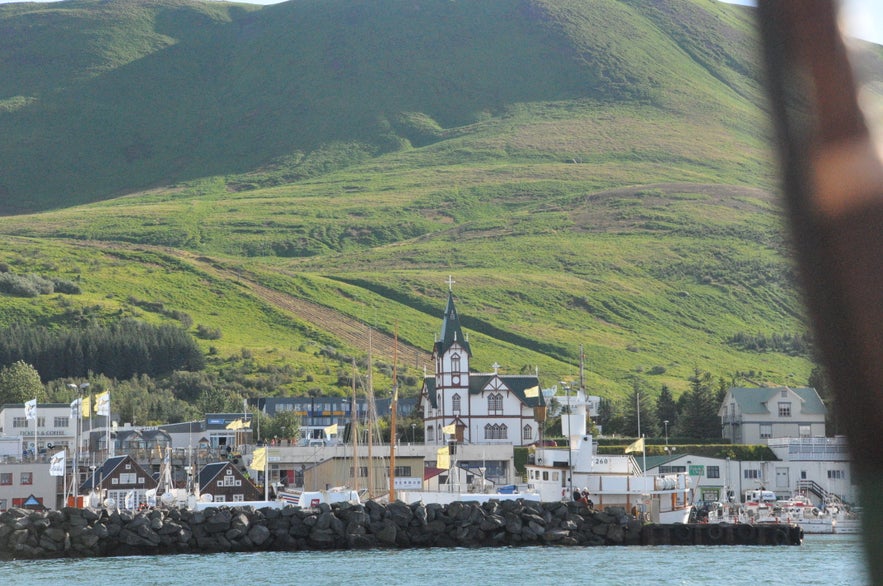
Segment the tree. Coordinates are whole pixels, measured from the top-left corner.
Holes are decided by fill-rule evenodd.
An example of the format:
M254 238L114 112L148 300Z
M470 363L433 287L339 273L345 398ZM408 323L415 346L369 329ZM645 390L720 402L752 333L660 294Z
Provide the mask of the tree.
M13 403L22 403L36 398L38 402L45 402L47 396L38 371L31 365L21 360L0 369L0 404Z
M627 435L643 435L647 437L652 437L658 435L658 425L655 402L647 389L646 383L638 377L634 377L632 383L632 390L624 414L624 428L623 433ZM639 416L640 415L640 431L638 424Z
M719 405L716 400L711 373L701 371L697 368L690 380L690 389L681 398L683 399L682 410L679 415L680 419L678 434L683 437L698 439L713 439L721 437L720 420L718 414Z
M670 390L667 385L663 385L656 403L657 415L657 421L663 424L665 428L664 421L668 421L668 428L669 432L676 426L678 419L678 406Z
M260 434L267 439L273 438L286 439L292 439L297 437L300 425L300 417L295 411L279 411L272 417L267 420L262 421L263 428Z

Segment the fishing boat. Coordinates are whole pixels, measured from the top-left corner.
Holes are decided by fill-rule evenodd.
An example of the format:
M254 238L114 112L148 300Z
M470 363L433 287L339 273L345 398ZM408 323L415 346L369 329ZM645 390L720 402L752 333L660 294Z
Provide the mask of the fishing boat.
M599 454L592 436L586 433L586 410L588 402L585 393L580 388L574 397L568 397L568 407L562 414L562 427L569 432L569 445L565 447L537 446L529 456L526 467L528 488L538 493L542 501L570 500L576 494L587 493L587 501L596 509L617 507L655 523L687 523L691 512L692 492L688 475L684 473L662 474L646 474L632 454L616 455ZM629 447L630 451L644 453L644 447L642 438Z

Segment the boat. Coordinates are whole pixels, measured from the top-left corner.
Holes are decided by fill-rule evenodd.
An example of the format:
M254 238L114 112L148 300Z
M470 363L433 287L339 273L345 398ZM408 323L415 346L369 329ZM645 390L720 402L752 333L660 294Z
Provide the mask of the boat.
M833 496L829 496L823 503L817 505L803 493L796 493L787 499L778 499L772 491L760 489L745 491L743 503L719 503L709 511L707 522L712 523L783 524L797 524L805 534L852 534L861 532L861 524L858 513Z
M567 408L562 413L562 424L569 433L568 447L551 447L542 442L531 450L526 467L528 487L539 495L542 501L570 500L577 493L588 492L588 501L594 509L621 508L650 522L667 524L688 522L692 508L692 490L687 473L657 474L646 474L631 454L617 455L598 454L592 435L586 433L586 417L587 399L583 389L578 389L575 397L567 397ZM643 452L643 437L632 445Z

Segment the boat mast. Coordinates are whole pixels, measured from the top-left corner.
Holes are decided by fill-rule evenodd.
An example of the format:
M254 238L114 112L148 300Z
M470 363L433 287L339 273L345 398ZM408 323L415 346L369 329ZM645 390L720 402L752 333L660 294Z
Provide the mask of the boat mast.
M373 388L373 379L372 372L373 368L372 361L372 333L369 327L368 336L369 341L368 350L367 396L368 402L368 429L367 442L368 474L367 478L368 486L368 499L373 498L375 489L374 476L373 447L373 430L374 422L376 417Z
M353 374L352 381L351 429L353 452L353 465L354 475L353 486L355 491L358 492L360 488L359 483L360 470L358 448L358 425L356 387L356 362L354 357L352 361Z
M393 380L393 390L391 404L390 427L390 445L389 468L389 494L388 501L391 503L395 501L395 468L396 430L397 424L396 420L397 412L398 388L397 381L397 324L396 322L395 331L394 357L392 374Z

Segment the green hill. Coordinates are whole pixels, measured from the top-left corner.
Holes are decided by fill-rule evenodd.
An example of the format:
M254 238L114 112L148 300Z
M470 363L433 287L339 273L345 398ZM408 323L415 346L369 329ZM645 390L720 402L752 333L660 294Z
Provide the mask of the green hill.
M750 10L707 0L630 1L508 0L493 3L301 0L266 7L173 0L155 2L72 0L58 4L0 4L0 102L0 234L0 257L9 273L49 275L78 282L80 295L0 296L0 325L31 323L57 328L130 316L165 323L185 313L190 331L222 334L202 341L216 372L235 365L249 374L253 395L347 388L348 355L365 356L370 324L382 382L390 373L395 329L409 392L415 391L441 318L448 274L454 276L458 306L481 371L497 361L506 372L538 369L545 385L576 376L580 345L585 348L589 389L614 398L627 394L636 375L658 390L664 383L680 392L696 367L723 377L803 384L812 366L807 348L745 342L787 339L806 330L784 239ZM881 72L879 47L867 53L873 71Z

